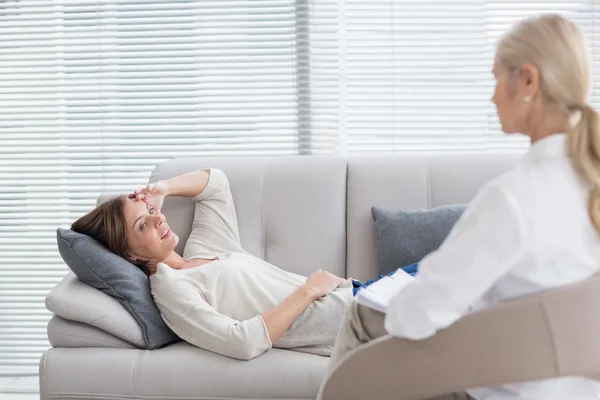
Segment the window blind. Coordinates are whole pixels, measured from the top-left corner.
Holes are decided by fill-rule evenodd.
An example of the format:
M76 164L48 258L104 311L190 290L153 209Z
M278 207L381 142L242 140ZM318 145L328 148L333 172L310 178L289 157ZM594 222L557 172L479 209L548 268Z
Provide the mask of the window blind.
M346 0L328 2L336 11L337 18L327 20L326 13L315 7L313 20L318 21L321 15L326 25L317 23L315 37L321 37L325 43L329 36L337 40L337 47L330 48L338 57L321 65L337 71L338 87L336 91L338 112L325 115L339 125L339 151L344 154L393 154L423 152L485 152L525 151L529 145L525 138L518 136L507 137L502 133L492 100L494 81L491 72L497 39L515 22L526 17L548 12L557 12L575 21L583 31L595 60L599 51L596 41L595 23L598 19L597 1L524 1L510 0L498 1L464 0L457 1L435 0L412 1L404 0ZM321 92L326 93L329 89L316 81L311 95L316 102ZM328 130L313 121L314 135ZM314 57L311 61L318 75L320 59ZM328 0L316 1L324 9ZM596 72L595 89L600 80ZM593 95L593 105L598 105Z
M595 41L596 0L572 2L532 1L278 0L0 0L0 377L37 375L39 356L48 346L45 327L50 316L44 306L44 297L67 272L56 249L55 228L66 227L93 207L100 192L125 192L145 183L153 166L171 157L204 156L339 154L394 154L424 152L524 151L528 146L524 138L507 138L501 133L492 102L493 79L491 71L495 40L516 20L543 12L560 12L578 23L587 37L595 60L599 51Z
M36 375L40 355L48 346L45 327L50 316L44 305L44 297L68 271L56 250L56 227L68 227L75 219L92 209L100 192L127 192L145 183L153 166L169 158L188 156L233 156L309 154L311 143L307 124L299 124L299 116L308 116L307 61L298 59L298 54L308 54L307 3L290 0L225 0L211 1L99 0L95 1L23 0L0 2L0 370L0 376Z

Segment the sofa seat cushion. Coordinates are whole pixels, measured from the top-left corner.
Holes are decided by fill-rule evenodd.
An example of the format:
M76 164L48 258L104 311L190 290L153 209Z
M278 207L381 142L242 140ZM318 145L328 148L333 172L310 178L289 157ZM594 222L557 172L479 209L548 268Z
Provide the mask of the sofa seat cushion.
M330 358L286 350L274 349L250 361L239 361L197 348L184 342L180 342L158 350L135 350L100 348L53 348L44 353L41 363L42 374L40 387L41 399L110 398L114 400L121 399L279 399L315 399Z

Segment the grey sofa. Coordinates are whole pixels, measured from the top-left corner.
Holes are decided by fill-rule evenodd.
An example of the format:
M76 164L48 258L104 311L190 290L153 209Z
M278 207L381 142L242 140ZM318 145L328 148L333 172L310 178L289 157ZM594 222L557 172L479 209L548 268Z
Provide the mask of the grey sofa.
M376 206L398 209L413 209L468 202L485 182L514 165L520 157L505 155L459 155L451 156L339 157L223 158L174 159L158 166L151 175L151 181L167 178L208 165L223 169L229 177L236 207L242 244L250 252L282 268L305 275L320 267L342 276L365 280L377 276L374 237L370 208ZM72 274L68 274L47 297L47 307L54 315L48 325L48 335L52 348L46 351L40 361L40 399L312 399L316 397L327 367L328 358L290 351L274 349L251 361L234 360L180 342L158 350L141 350L142 333L135 321L116 300L78 281ZM177 250L181 251L191 228L193 204L189 198L169 198L163 209L171 226L181 237Z

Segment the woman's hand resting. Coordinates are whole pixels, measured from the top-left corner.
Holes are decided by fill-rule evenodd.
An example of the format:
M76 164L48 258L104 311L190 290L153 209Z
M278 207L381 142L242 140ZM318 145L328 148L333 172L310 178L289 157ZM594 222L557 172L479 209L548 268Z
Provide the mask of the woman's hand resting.
M141 200L152 206L160 212L162 208L165 198L168 194L168 188L166 182L161 181L154 183L150 184L143 188L134 191L133 193L129 194L129 198L134 198L137 200Z
M321 269L317 270L309 276L305 284L308 289L315 300L325 296L325 295L334 290L342 283L346 280Z

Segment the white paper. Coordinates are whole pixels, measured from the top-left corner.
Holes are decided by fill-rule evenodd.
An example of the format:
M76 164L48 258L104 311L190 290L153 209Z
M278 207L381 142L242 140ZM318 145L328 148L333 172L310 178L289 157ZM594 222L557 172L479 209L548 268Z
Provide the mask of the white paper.
M360 288L355 297L357 302L367 307L386 313L388 304L391 298L405 286L413 280L412 276L401 269L399 269L393 275L384 277L365 288Z

